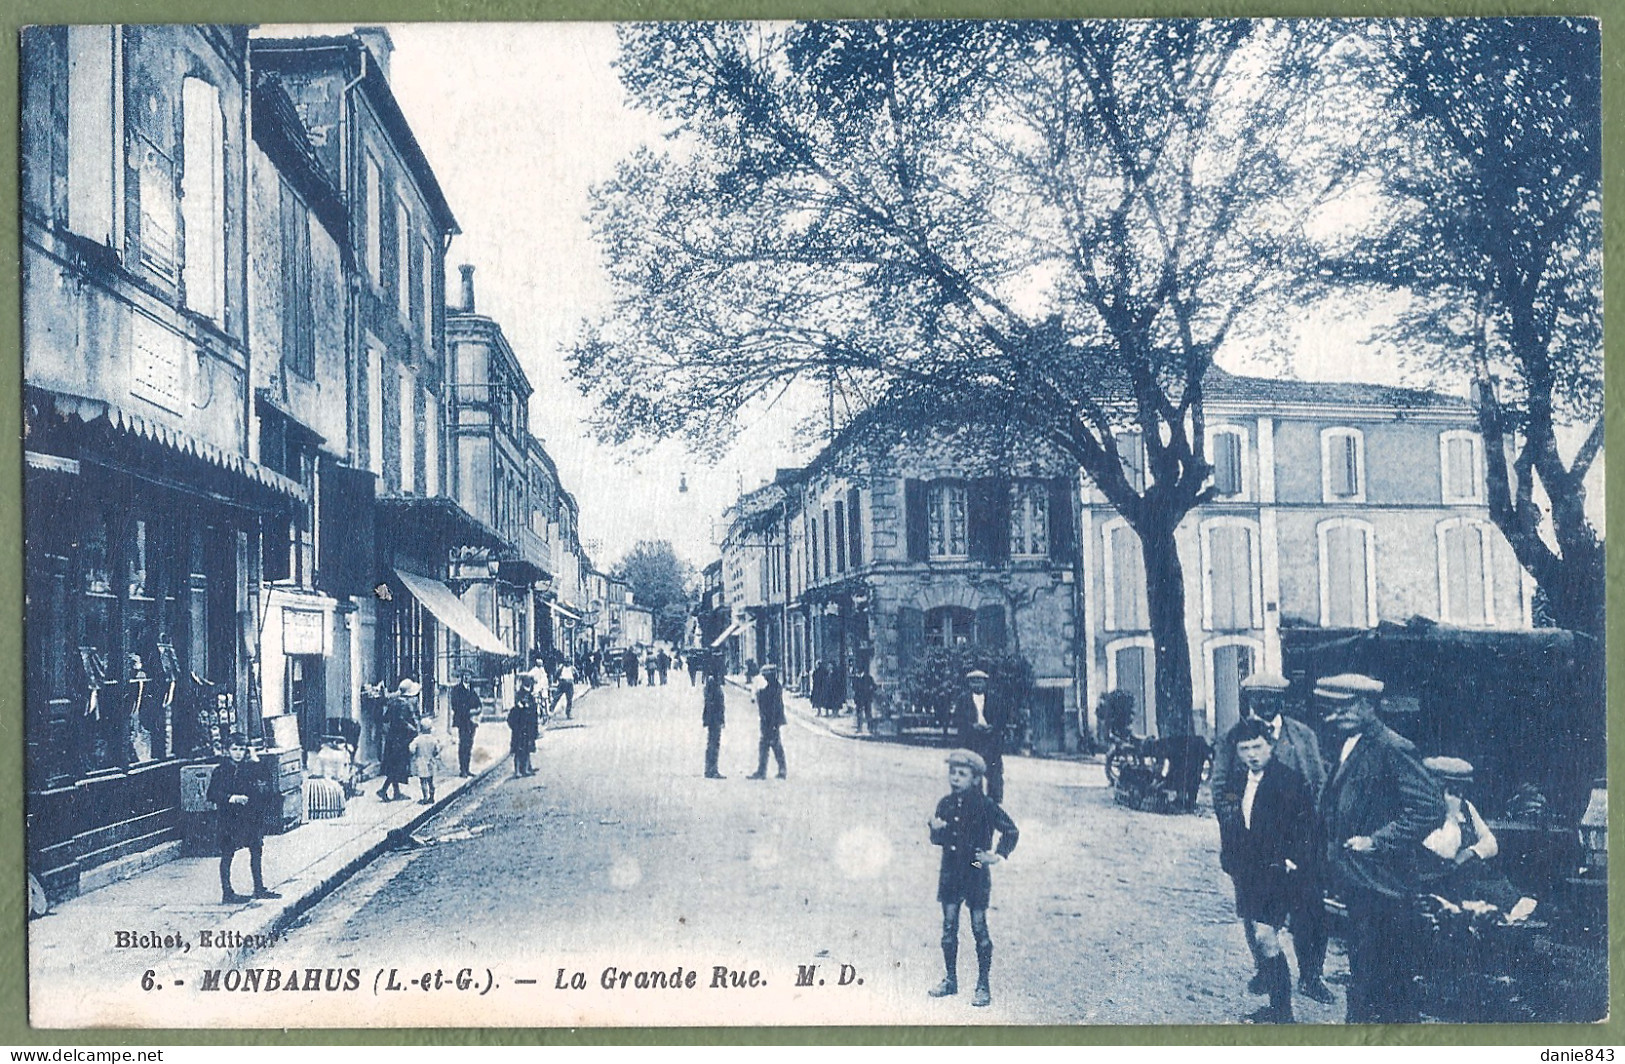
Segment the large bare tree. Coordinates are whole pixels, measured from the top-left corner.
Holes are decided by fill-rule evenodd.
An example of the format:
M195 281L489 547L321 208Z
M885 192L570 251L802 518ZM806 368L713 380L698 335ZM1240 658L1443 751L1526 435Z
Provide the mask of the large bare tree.
M1362 163L1358 68L1367 61L1340 23L1195 21L1174 22L694 24L638 25L622 30L621 75L633 102L670 122L670 141L626 160L613 180L596 190L595 225L619 293L612 312L590 324L572 362L585 390L600 401L600 428L610 439L681 434L702 443L729 439L739 419L802 381L837 382L899 428L990 419L1038 434L1075 459L1143 544L1161 732L1190 731L1192 692L1183 577L1173 531L1210 490L1211 467L1204 449L1203 377L1237 326L1273 303L1314 254L1304 226L1345 193ZM1119 450L1124 439L1145 450L1143 461Z

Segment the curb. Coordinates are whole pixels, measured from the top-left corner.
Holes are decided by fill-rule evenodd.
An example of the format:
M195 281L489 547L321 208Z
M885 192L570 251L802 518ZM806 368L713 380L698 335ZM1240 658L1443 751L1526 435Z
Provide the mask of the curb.
M390 829L341 866L325 876L313 887L279 911L266 924L244 933L269 936L280 934L316 905L402 840L408 837L425 822L471 792L505 761L499 758L474 775L470 781L455 792L437 800L403 823ZM221 955L221 967L234 967L253 947L248 944L227 948Z

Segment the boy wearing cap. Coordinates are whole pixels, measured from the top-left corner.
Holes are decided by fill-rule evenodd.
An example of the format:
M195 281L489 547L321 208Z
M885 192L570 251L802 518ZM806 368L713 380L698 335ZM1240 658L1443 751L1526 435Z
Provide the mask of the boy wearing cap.
M1231 730L1239 771L1233 772L1214 802L1234 809L1234 815L1221 820L1221 867L1233 878L1237 915L1242 919L1249 947L1271 1003L1246 1017L1254 1023L1293 1023L1290 970L1282 948L1280 935L1302 892L1297 881L1310 861L1313 839L1314 806L1303 776L1273 755L1280 746L1269 723L1248 717Z
M218 808L219 875L223 904L238 904L250 899L233 891L231 879L232 864L237 850L245 848L249 850L254 899L275 899L282 895L266 888L263 877L263 805L270 786L257 760L250 759L246 734L234 731L228 739L228 756L212 771L206 792L206 799Z
M1007 858L1017 844L1019 833L1013 821L979 786L987 767L979 753L956 749L947 758L950 793L939 801L929 825L931 843L942 847L938 897L943 916L942 948L946 975L928 994L934 998L957 994L957 963L960 907L969 907L978 963L978 980L972 1004L979 1007L991 1004L989 980L993 947L985 922L991 887L990 867ZM998 836L997 846L992 845L995 832Z
M1422 840L1445 819L1445 804L1439 784L1420 764L1413 744L1384 725L1377 717L1377 705L1385 687L1380 681L1355 673L1319 679L1314 693L1340 742L1336 764L1321 799L1322 836L1330 886L1348 907L1350 923L1347 1023L1417 1022L1420 1017L1412 983L1418 960L1410 904L1421 885Z
M1217 746L1211 782L1214 810L1222 832L1240 819L1239 788L1231 786L1240 769L1237 746L1244 725L1251 721L1262 721L1271 733L1272 759L1297 773L1307 785L1313 810L1326 783L1326 769L1316 734L1310 726L1283 713L1290 684L1282 675L1261 671L1250 674L1240 684L1244 715ZM1296 891L1289 920L1299 967L1298 989L1301 994L1326 1005L1335 999L1322 979L1327 945L1324 913L1322 873L1318 854L1312 851L1294 881ZM1267 993L1269 976L1261 965L1248 988L1255 993Z

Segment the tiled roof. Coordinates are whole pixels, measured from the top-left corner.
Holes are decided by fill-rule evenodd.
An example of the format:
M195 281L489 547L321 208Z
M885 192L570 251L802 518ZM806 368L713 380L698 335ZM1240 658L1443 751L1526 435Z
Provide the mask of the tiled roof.
M1213 365L1207 372L1203 381L1205 400L1210 401L1344 405L1367 405L1387 407L1471 410L1470 404L1465 399L1432 391L1353 382L1322 382L1237 375Z

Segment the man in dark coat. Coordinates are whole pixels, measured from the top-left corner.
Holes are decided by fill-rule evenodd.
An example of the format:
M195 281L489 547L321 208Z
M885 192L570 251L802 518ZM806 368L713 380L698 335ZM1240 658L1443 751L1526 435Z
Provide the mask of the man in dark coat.
M656 663L659 675L660 685L667 685L668 677L672 662L671 655L663 648L656 654Z
M829 698L830 694L830 667L827 662L821 661L816 664L812 674L810 692L810 701L818 716L824 716L830 706Z
M1419 762L1414 745L1379 722L1376 708L1384 687L1380 681L1354 673L1319 679L1314 693L1342 744L1321 801L1322 836L1330 886L1349 909L1350 927L1347 1023L1415 1022L1420 1018L1412 981L1419 964L1411 904L1418 890L1425 852L1421 841L1445 819L1446 807L1440 785Z
M758 706L760 731L759 746L759 761L756 771L747 778L765 780L770 750L774 755L778 767L777 778L787 779L785 755L780 733L786 720L783 702L783 691L776 665L770 663L761 667L764 683L755 695Z
M1002 758L1005 732L1010 714L1004 700L989 691L987 673L977 668L966 674L967 686L956 702L954 716L958 735L963 744L981 756L986 766L986 792L993 802L1002 805L1004 786Z
M465 672L460 675L458 684L451 689L449 697L452 715L452 725L458 735L458 751L459 773L463 778L471 776L471 755L482 704L481 699L470 683L471 676Z
M516 694L507 718L510 731L510 749L514 764L514 778L528 777L535 773L531 763L540 729L539 704L536 690L540 668L518 674Z
M638 685L639 671L641 664L641 660L635 648L629 647L622 653L622 668L628 687L634 687Z
M1236 765L1215 797L1215 805L1229 811L1220 818L1221 867L1233 878L1237 908L1258 973L1262 976L1271 1002L1246 1018L1255 1023L1293 1023L1290 972L1279 936L1303 892L1296 881L1311 862L1315 810L1308 785L1301 774L1274 755L1281 745L1270 725L1251 716L1238 723L1228 735Z
M705 777L709 779L725 779L718 769L721 733L725 724L725 702L720 672L715 667L707 670L703 699L702 724L707 732L707 743L705 759Z
M865 731L872 731L872 708L877 686L873 677L866 668L855 668L851 686L858 729Z
M267 806L274 793L264 765L249 756L247 737L242 732L233 732L228 739L228 756L214 768L206 790L206 797L218 810L219 877L223 904L244 903L248 898L235 892L230 879L236 850L246 848L249 852L254 898L275 899L282 895L265 887L263 872L263 835Z
M1326 770L1316 733L1310 726L1283 713L1289 682L1281 675L1260 671L1243 678L1240 685L1245 715L1217 745L1211 781L1214 809L1222 830L1239 818L1240 783L1232 791L1231 782L1242 769L1237 752L1238 737L1247 721L1260 721L1268 726L1272 741L1272 761L1295 771L1305 782L1315 809L1325 785ZM1299 888L1289 920L1299 965L1298 992L1325 1005L1335 1000L1322 979L1327 945L1323 892L1323 870L1317 839L1293 884ZM1256 993L1266 993L1268 975L1261 966L1249 987Z
M942 848L938 892L943 918L942 946L946 975L940 984L927 993L934 998L957 994L957 957L961 906L969 909L978 962L978 981L972 1004L979 1007L991 1004L989 983L993 945L986 923L991 887L990 867L1003 861L1014 850L1020 834L1011 818L980 789L980 780L986 764L975 751L955 750L947 758L950 793L940 800L928 825L931 842ZM996 848L993 843L995 833L999 836Z

